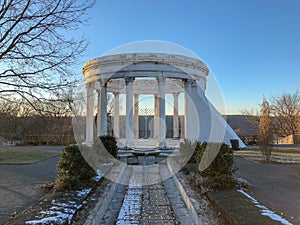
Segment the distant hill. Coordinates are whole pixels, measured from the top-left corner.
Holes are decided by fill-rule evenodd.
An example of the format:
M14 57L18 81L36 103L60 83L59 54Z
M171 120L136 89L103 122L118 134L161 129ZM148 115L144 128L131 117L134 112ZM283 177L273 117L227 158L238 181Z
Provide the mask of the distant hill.
M250 121L253 121L253 116L243 115L226 115L225 118L228 123L239 136L252 136L257 134L258 130L258 125L256 125L252 122Z

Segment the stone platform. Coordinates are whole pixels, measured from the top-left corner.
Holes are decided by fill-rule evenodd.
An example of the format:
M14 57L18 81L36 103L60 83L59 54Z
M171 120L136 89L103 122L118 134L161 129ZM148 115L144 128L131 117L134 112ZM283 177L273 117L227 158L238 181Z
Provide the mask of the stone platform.
M133 148L138 149L153 149L157 147L157 139L149 138L147 139L134 139L133 144ZM171 147L177 149L179 148L181 142L183 142L183 139L166 139L166 146ZM126 139L122 138L120 139L118 139L117 142L118 147L125 147L126 145Z

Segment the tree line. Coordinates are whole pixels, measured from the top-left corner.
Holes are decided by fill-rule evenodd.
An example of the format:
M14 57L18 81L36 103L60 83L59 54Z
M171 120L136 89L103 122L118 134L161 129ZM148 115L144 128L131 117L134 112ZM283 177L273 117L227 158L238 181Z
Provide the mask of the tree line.
M57 101L55 106L51 105L42 105L48 108L44 110L50 112L48 113L41 114L33 109L26 100L22 99L16 100L13 101L5 100L0 101L0 137L2 142L11 141L17 141L21 144L68 144L68 142L74 143L71 113L66 104Z

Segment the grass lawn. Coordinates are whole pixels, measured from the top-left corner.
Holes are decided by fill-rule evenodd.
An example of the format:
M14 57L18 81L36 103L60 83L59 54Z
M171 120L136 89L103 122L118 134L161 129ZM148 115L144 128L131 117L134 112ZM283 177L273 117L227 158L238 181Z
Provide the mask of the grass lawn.
M61 153L60 151L50 150L46 150L41 147L40 148L30 147L21 147L17 146L19 147L0 147L0 164L30 164L38 162L46 159L52 157L60 155Z
M273 146L272 150L272 154L270 160L271 162L278 163L300 163L300 146L290 146L292 147L284 146ZM250 146L245 150L237 151L236 150L234 154L237 156L243 157L243 158L259 162L263 162L264 160L260 151L259 146Z

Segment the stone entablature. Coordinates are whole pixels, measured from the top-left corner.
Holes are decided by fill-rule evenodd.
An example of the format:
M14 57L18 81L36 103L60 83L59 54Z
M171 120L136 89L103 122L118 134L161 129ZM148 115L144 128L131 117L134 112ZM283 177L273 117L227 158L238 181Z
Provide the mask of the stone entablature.
M134 83L133 84L133 94L155 95L158 94L157 80L156 79L152 80L141 80L135 79ZM168 94L179 93L184 92L184 86L182 81L178 79L169 79L165 81L165 93ZM114 93L116 92L120 94L125 94L126 92L126 85L124 81L124 79L112 79L107 82L107 91L110 92ZM96 91L98 91L102 88L100 82L96 82L94 87Z
M133 77L137 78L142 77L161 77L177 79L192 79L196 81L203 91L205 91L206 85L206 77L208 76L209 70L205 63L200 60L180 55L176 55L160 53L130 53L124 54L110 55L96 58L85 63L82 71L85 76L86 83L95 82L101 80L105 82L110 79L118 79L128 77Z

